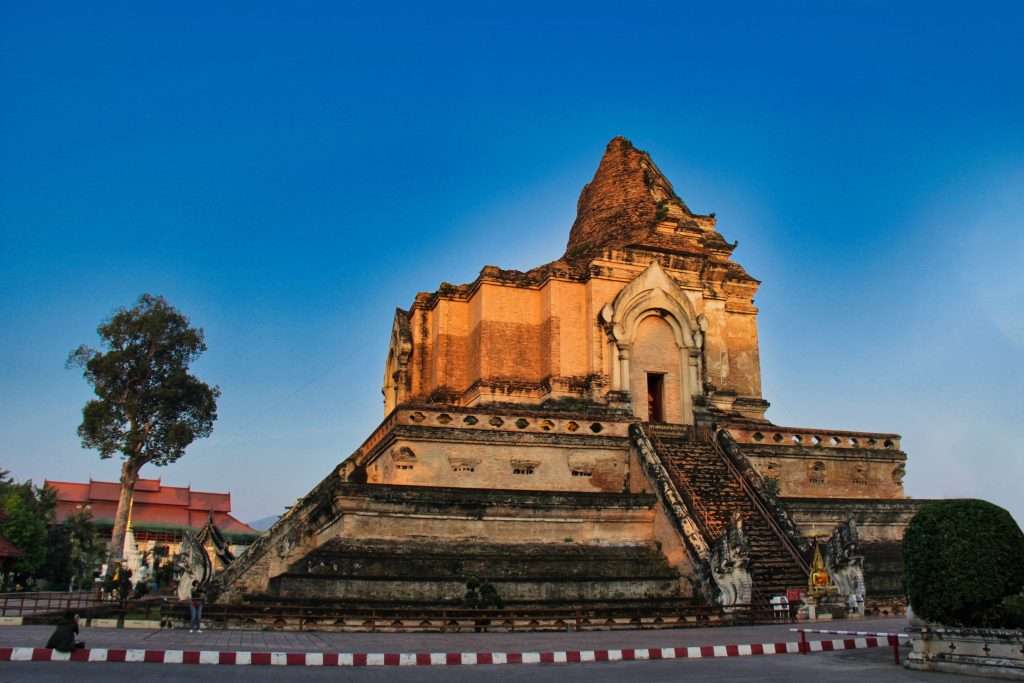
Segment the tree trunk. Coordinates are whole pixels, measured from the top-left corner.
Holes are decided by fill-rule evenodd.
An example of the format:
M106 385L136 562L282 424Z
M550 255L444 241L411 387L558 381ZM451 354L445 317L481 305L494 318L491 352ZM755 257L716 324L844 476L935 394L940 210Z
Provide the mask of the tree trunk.
M122 468L120 495L112 529L111 544L108 550L108 561L107 576L112 575L115 565L119 564L124 558L124 545L128 519L131 508L131 503L135 486L141 466L134 463L129 459L125 459Z

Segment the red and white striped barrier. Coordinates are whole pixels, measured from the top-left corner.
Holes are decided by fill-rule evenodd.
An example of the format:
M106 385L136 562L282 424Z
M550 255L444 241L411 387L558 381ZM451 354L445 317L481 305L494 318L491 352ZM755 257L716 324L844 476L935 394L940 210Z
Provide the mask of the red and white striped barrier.
M762 643L685 647L527 652L385 653L315 653L182 650L108 649L103 648L83 649L65 653L45 648L15 647L0 647L0 662L53 661L236 665L359 667L366 666L428 666L584 663L674 659L693 659L806 653L802 648L807 645L811 653L870 648L884 646L885 642L873 636L855 638L801 642Z
M799 647L802 654L806 654L816 651L815 646L819 643L824 643L829 641L807 641L806 633L827 634L840 634L864 636L877 639L884 638L887 644L892 650L895 664L900 665L900 637L907 638L906 634L882 632L873 633L865 632L857 632L834 630L791 628L790 632L798 632L800 637Z
M828 634L858 636L872 636L882 638L894 637L903 638L909 638L908 634L901 633L883 632L850 631L844 630L805 629L801 628L790 628L790 632L799 632L819 634Z

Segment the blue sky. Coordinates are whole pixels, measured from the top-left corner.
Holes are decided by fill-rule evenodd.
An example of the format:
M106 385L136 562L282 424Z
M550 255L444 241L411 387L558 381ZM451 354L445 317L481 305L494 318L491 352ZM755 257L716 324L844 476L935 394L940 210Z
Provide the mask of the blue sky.
M248 3L164 6L6 3L0 19L0 345L1 464L19 478L116 479L119 465L80 448L75 431L89 388L63 361L78 343L96 343L95 325L143 292L161 293L207 331L209 350L195 370L223 390L216 432L170 468L143 470L170 483L232 492L236 513L245 520L280 512L359 445L382 418L380 383L393 310L442 281L470 281L484 264L525 269L561 256L580 188L589 180L608 139L621 133L649 152L694 211L717 213L722 234L741 243L734 256L764 284L758 297L765 395L777 424L900 432L910 457L906 490L915 497L972 496L994 500L1022 519L1024 385L1024 63L1019 44L1024 21L1021 5L928 3L584 4L481 3L427 7L417 3Z

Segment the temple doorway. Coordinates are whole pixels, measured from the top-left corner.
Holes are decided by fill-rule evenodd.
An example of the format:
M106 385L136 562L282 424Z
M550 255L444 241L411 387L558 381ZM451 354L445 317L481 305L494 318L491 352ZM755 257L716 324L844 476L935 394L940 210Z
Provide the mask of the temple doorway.
M692 420L684 400L685 390L685 378L682 372L682 353L671 324L662 315L648 315L639 322L631 350L630 365L630 389L633 412L642 421L655 423L690 424Z
M664 402L664 373L647 373L648 415L649 421L653 423L660 423L664 422L664 414L663 410Z

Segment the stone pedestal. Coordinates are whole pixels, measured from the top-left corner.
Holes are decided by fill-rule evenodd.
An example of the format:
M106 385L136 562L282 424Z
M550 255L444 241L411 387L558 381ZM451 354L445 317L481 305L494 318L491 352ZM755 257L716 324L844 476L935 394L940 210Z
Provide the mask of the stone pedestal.
M979 676L1015 680L1024 680L1024 631L990 629L948 628L924 626L909 629L912 651L905 660L905 667L918 670L951 672Z
M834 618L845 618L849 615L843 598L838 595L826 595L818 597L804 596L804 604L798 611L797 616L798 620L819 621L830 620Z

